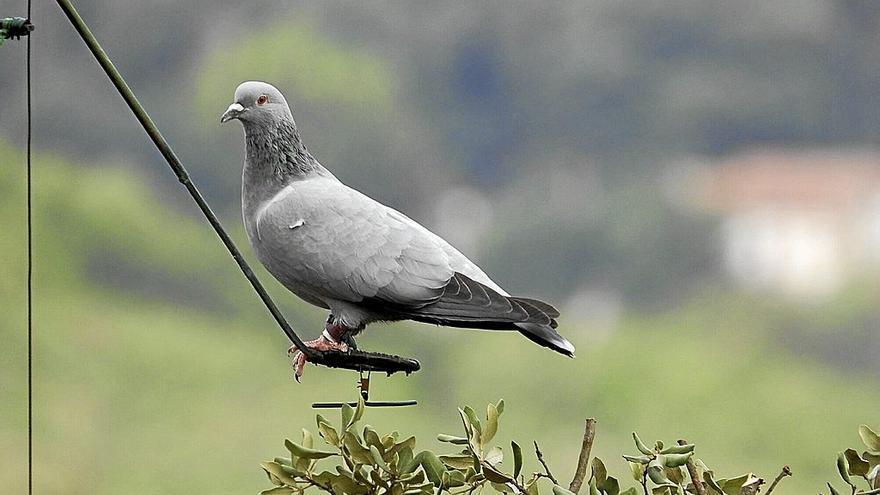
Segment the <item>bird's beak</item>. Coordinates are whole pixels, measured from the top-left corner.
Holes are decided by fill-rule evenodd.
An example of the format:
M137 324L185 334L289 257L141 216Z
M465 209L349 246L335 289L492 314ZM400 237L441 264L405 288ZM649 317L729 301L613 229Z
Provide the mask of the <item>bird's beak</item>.
M222 115L220 121L222 124L238 117L246 110L241 104L237 103L232 103Z

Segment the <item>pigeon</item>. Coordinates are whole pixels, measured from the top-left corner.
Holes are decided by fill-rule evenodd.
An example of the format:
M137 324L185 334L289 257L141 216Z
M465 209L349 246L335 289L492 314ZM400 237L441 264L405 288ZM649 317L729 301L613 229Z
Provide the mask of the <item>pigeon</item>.
M517 331L535 343L573 358L575 347L555 330L559 313L552 305L530 298L511 296L485 274L483 270L439 236L403 214L342 183L311 154L303 142L283 94L266 82L248 81L236 87L234 101L221 116L221 124L236 119L243 124L246 148L242 177L242 211L245 230L257 258L276 279L299 298L330 311L322 336L304 344L319 350L347 351L356 346L352 338L372 322L410 320L452 327ZM298 381L302 374L306 357L292 346L294 372Z

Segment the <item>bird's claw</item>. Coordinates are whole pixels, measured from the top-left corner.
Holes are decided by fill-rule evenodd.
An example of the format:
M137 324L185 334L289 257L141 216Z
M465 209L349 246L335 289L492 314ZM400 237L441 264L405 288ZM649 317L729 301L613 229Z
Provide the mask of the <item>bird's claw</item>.
M346 352L350 349L347 344L340 342L335 342L326 338L322 335L318 339L304 342L305 346L315 350L324 351L334 350L342 352ZM295 378L298 383L301 382L301 379L307 359L305 354L300 351L296 346L291 346L288 350L288 354L292 356L292 365L295 371Z

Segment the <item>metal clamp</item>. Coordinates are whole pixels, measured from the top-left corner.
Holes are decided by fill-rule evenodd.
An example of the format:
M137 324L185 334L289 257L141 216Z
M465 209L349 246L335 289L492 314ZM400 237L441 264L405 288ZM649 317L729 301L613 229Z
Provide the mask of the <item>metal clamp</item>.
M416 400L394 401L369 401L369 390L370 386L371 372L367 371L359 370L359 378L358 387L362 399L363 399L365 407L401 407L418 405ZM342 408L345 403L352 407L357 407L357 401L351 402L316 402L312 404L312 408L317 409L323 409Z

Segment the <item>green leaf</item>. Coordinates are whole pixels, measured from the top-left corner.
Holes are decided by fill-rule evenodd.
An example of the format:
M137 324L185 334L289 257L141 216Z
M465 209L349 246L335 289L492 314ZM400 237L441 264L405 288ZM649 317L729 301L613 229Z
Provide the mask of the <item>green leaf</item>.
M277 477L273 475L270 471L266 470L265 467L263 469L271 483L275 485L280 486L284 485L285 483Z
M259 495L286 495L294 493L294 491L292 488L285 486L279 486L259 492Z
M602 491L608 495L618 495L620 490L619 487L619 483L617 479L609 476L602 485L598 486Z
M374 469L370 471L370 478L373 485L377 487L388 488L390 485L382 478L379 469Z
M831 495L842 495L829 483L831 482L828 482L826 483L829 489Z
M466 415L467 415L472 428L478 432L482 432L481 422L479 420L473 409L469 406L465 406L463 410Z
M537 482L537 479L533 479L527 483L525 487L526 489L526 495L539 495L539 490Z
M394 446L396 440L399 435L396 431L391 434L385 435L381 437L380 441L384 451L386 451Z
M490 482L505 484L515 481L507 475L497 470L492 466L485 462L481 464L483 474Z
M685 479L683 468L679 467L665 468L665 473L668 479L674 483L680 485L684 483Z
M350 428L353 423L354 415L355 411L349 404L343 403L341 410L341 430L346 431Z
M626 490L620 493L619 495L638 495L638 492L635 487L631 487Z
M858 454L858 452L853 449L847 449L844 454L849 467L849 472L851 475L862 476L867 476L870 469L870 464Z
M306 448L311 449L314 447L314 443L313 436L310 431L306 429L302 429L302 446Z
M676 486L666 476L663 464L660 459L654 459L646 467L648 477L656 484L660 486Z
M653 459L647 456L635 456L623 455L622 457L626 460L632 463L647 464Z
M358 465L354 471L354 479L359 483L369 486L372 482L370 479L369 473L366 467L366 463L362 465Z
M289 466L281 465L281 469L286 473L291 476L297 477L297 476L301 477L306 474L304 470L300 470L294 466Z
M645 470L645 465L639 462L634 462L630 461L629 464L634 480L641 482L644 476Z
M849 466L846 458L844 452L839 452L837 459L837 468L839 475L844 482L849 486L854 487L850 477L849 470Z
M688 459L693 455L693 452L683 454L659 454L657 457L664 466L672 468L682 466L686 464Z
M607 470L603 462L598 457L594 457L591 462L592 472L590 476L596 480L597 487L601 489L607 477Z
M467 444L468 441L467 438L460 437L444 434L440 434L436 437L438 441L443 442L459 445Z
M880 436L869 427L863 424L859 426L859 435L864 443L868 449L874 453L880 453Z
M552 489L554 495L575 495L574 493L558 485L554 485Z
M398 460L397 464L399 472L406 472L405 469L409 466L413 459L413 448L405 446L398 451Z
M873 467L869 472L866 478L871 481L871 489L880 489L880 464Z
M302 457L297 459L295 464L290 467L294 467L299 473L304 473L309 470L310 467L314 460L308 458Z
M282 465L272 462L262 462L261 466L270 476L270 481L275 482L272 477L273 477L282 483L288 485L294 485L297 481L283 470Z
M372 464L372 455L369 450L361 444L354 434L349 431L344 433L343 440L343 444L352 459L361 464Z
M365 411L365 403L364 398L360 397L356 406L352 422L355 423L359 421L363 418Z
M414 488L410 488L404 491L402 495L433 495L433 490L429 488L416 487Z
M320 459L336 455L339 453L310 449L286 439L285 442L285 447L290 451L293 456L309 459Z
M695 446L694 444L678 445L676 444L664 449L659 452L662 454L685 454L690 453L694 451Z
M318 422L318 430L319 434L325 441L327 443L334 446L339 446L339 437L336 429L326 422Z
M383 469L387 472L391 472L387 464L383 458L382 455L376 446L370 445L369 449L371 454L372 459L375 464Z
M330 424L329 420L328 420L323 416L320 414L316 414L316 423L318 427L319 425L323 423Z
M438 457L432 452L426 450L419 453L414 460L424 468L427 478L436 486L440 486L442 473L446 470Z
M390 462L390 458L394 458L392 457L399 452L404 449L410 449L410 453L416 444L416 436L411 436L401 442L395 444L390 448L386 452L384 457Z
M720 479L716 481L723 489L723 493L730 495L740 495L744 483L750 478L751 474L744 474L735 478L727 479Z
M499 415L503 413L505 405L505 401L503 399L499 399L498 403L496 404L496 408Z
M514 478L519 477L522 467L523 461L522 454L522 450L518 443L511 441L511 447L514 460L514 469L513 474ZM499 403L503 404L503 401Z
M501 463L503 460L503 453L500 447L495 446L489 452L485 454L484 459L485 461L494 467Z
M369 488L356 481L346 473L340 473L338 476L328 472L324 472L316 477L323 485L329 484L334 493L350 495L365 495L369 492Z
M700 459L696 459L695 464L699 472L709 472L713 474L715 473Z
M425 472L423 468L414 472L401 477L400 479L406 481L411 484L419 484L423 483L426 479Z
M508 485L503 483L489 482L489 484L495 492L500 493L506 494L511 493L511 489Z
M477 450L477 446L473 444L473 440L475 432L474 428L471 422L470 418L467 414L462 408L457 408L462 421L463 426L468 443L473 450Z
M439 460L444 464L454 469L466 469L473 466L473 457L469 454L461 454L457 455L443 455L439 456Z
M465 483L465 474L461 471L448 471L443 474L448 474L448 478L444 485L450 487L454 487L463 486Z
M639 437L636 432L632 432L632 436L636 447L642 454L648 455L652 455L655 453L645 445Z
M482 431L481 438L481 447L488 445L494 437L497 431L499 414L495 405L491 403L487 405L487 418L485 426Z
M363 432L363 437L365 442L367 446L375 446L380 452L384 452L384 447L378 434L370 425L365 425Z
M704 470L703 475L703 479L710 488L714 491L719 494L723 494L724 492L722 487L714 480L713 476L713 472L710 470Z

